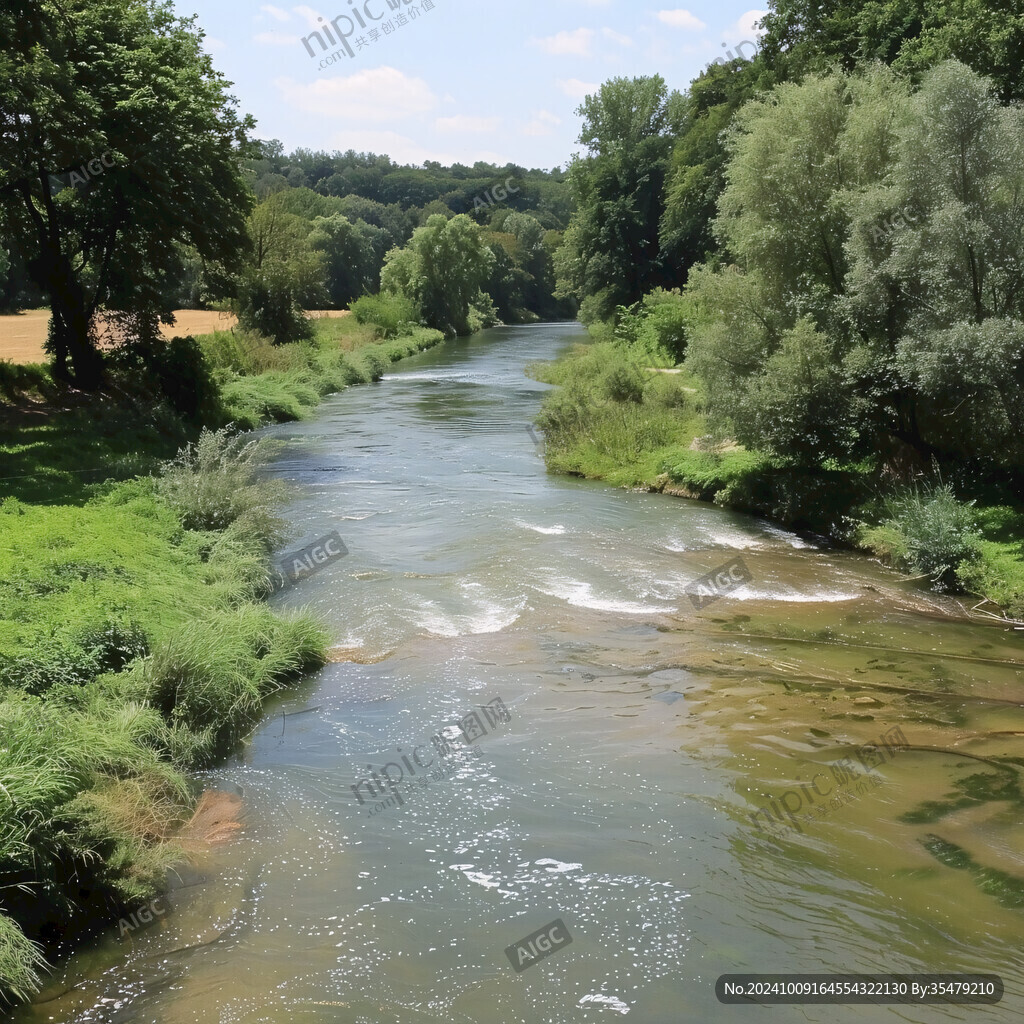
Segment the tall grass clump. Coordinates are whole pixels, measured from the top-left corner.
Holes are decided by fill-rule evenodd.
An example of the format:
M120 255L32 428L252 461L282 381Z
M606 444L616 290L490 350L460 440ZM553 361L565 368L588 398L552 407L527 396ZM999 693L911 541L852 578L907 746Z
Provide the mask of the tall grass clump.
M389 293L381 293L373 295L365 295L351 303L351 313L360 324L370 324L374 326L378 337L389 339L396 337L421 323L420 312L415 302L403 296Z
M215 431L204 429L197 441L185 447L176 458L165 463L156 485L157 492L176 512L185 528L191 530L224 530L243 519L246 529L269 551L284 539L285 522L273 510L286 498L288 491L282 482L266 478L260 474L279 447L267 439L247 439L226 427Z
M696 412L680 376L652 374L622 344L600 343L582 348L557 364L534 368L534 373L544 381L562 386L546 398L537 422L545 436L545 457L549 468L628 485L650 483L659 475L666 452L693 437Z
M960 502L949 484L936 483L906 487L883 499L881 523L862 532L861 541L901 569L929 577L935 583L950 590L959 588L959 573L979 558L981 537L973 502Z
M228 745L238 740L256 720L266 697L306 671L321 666L327 635L309 616L280 617L262 605L248 604L213 613L201 620L194 620L158 647L150 658L136 667L125 692L142 699L159 710L170 729L163 735L174 762L190 767L206 763Z

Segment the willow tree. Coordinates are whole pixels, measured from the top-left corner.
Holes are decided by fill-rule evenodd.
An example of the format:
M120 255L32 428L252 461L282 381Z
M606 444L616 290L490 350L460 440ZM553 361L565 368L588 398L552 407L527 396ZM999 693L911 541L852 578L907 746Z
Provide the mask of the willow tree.
M177 274L183 245L204 260L234 268L246 245L245 216L251 202L236 162L254 122L238 115L226 81L213 67L193 19L179 19L170 4L146 0L8 0L0 10L0 235L20 253L32 279L49 299L52 313L49 346L58 376L73 378L80 387L94 388L102 381L102 362L95 339L96 314L105 309L139 315L147 323L171 319L162 297L162 282Z

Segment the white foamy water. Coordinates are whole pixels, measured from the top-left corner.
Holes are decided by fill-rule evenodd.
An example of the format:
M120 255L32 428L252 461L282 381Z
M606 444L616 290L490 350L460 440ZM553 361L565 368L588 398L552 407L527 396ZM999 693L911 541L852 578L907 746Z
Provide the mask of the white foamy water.
M816 589L808 592L803 592L784 586L768 588L744 585L727 594L728 599L743 601L769 601L793 603L832 603L857 600L861 595L854 592L844 592L829 590L825 588Z
M431 600L413 612L413 620L419 628L433 635L452 638L462 636L500 632L515 623L520 615L521 607L509 607L496 601L481 600L473 611L462 613L445 611Z
M566 532L566 527L562 525L558 524L548 527L533 524L517 519L511 521L518 527L544 535L564 535Z
M648 604L595 594L593 585L584 581L567 580L550 584L546 586L536 585L535 588L548 596L554 597L576 607L634 615L651 614L667 614L676 610L674 606Z

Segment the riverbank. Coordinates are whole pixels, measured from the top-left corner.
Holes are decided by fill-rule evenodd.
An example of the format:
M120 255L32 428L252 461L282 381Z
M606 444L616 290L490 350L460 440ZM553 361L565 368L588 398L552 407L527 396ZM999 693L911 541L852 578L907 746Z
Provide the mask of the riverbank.
M962 516L958 508L943 514L950 501L944 488L929 489L902 519L885 492L880 467L872 464L808 470L782 464L762 454L714 438L704 412L702 382L683 367L670 374L651 369L616 343L597 342L576 348L555 363L535 365L530 371L537 379L560 388L547 398L537 423L545 435L545 458L549 469L623 486L678 495L770 518L789 528L812 532L863 551L917 576L914 546L928 545L947 559L946 580L1016 619L1024 618L1024 509L1009 504L1004 496L993 499L981 494ZM958 515L971 522L950 522ZM957 525L968 541L955 535Z
M187 774L230 751L257 719L266 696L325 662L327 636L309 616L273 614L262 602L275 585L268 557L287 535L275 510L287 492L261 472L273 449L234 430L304 418L326 394L379 379L391 363L443 341L441 333L420 328L383 342L374 326L350 319L318 321L314 344L275 346L257 336L229 331L124 354L112 363L109 387L91 396L60 386L42 366L0 365L2 477L0 511L0 905L0 993L16 1000L35 992L46 960L101 925L146 904L162 889L168 868L183 857L179 836L196 840L192 815L201 796Z

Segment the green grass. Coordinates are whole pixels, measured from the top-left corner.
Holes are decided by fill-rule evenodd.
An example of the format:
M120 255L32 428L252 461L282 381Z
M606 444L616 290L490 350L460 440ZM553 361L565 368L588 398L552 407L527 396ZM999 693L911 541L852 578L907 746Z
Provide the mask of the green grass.
M0 505L0 958L0 990L15 998L30 990L39 967L37 941L63 933L80 914L74 894L84 889L103 893L106 907L114 912L154 896L177 855L172 834L189 816L194 793L183 772L212 762L251 728L269 694L323 661L326 635L308 616L280 617L256 602L272 588L266 554L283 533L273 509L283 496L277 484L259 477L268 447L221 433L207 433L156 476L114 484L81 504L46 506L9 500Z
M692 380L684 375L651 374L619 345L603 343L578 347L560 362L533 366L530 371L539 379L562 387L546 398L537 422L544 434L546 463L552 470L605 480L619 486L658 486L667 456L685 446L704 429L704 421L696 406Z

